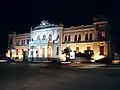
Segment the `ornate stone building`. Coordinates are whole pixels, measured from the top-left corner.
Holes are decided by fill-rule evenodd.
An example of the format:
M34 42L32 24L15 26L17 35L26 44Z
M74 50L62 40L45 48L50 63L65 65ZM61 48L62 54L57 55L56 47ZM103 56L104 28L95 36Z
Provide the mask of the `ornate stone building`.
M80 53L79 52L83 53L86 49L92 50L94 51L94 55L93 57L94 59L98 59L109 55L109 46L108 35L106 31L107 27L107 21L100 22L96 22L91 25L85 25L74 27L65 28L61 25L59 25L51 24L46 21L42 21L41 24L34 28L32 29L31 27L30 33L20 34L15 34L17 33L11 34L9 34L9 46L11 46L15 48L14 52L12 52L12 57L17 57L20 59L24 58L23 57L22 52L25 51L27 52L27 56L31 58L32 57L34 57L38 59L45 58L59 58L62 60L65 58L63 54L62 55L62 50L63 50L68 46L70 47L72 51L76 51L76 53ZM8 50L7 56L10 57L10 50ZM10 45L10 41L12 40L12 42Z
M31 29L30 34L30 38L31 42L30 40L29 45L30 50L29 53L29 57L44 58L60 58L60 54L61 40L60 36L62 32L63 28L63 27L59 25L60 26L53 24L51 24L46 21L42 21L41 24L33 29Z
M12 57L17 59L18 57L18 61L19 60L23 59L23 51L24 51L28 52L29 50L29 46L28 48L29 43L30 35L29 33L21 34L17 34L14 32L11 33L7 36L9 36L8 43L8 53L6 54L8 58L9 57ZM11 53L11 56L10 55Z
M84 53L85 50L93 50L94 52L94 56L92 57L96 60L106 56L108 56L109 52L109 45L108 36L106 30L107 32L106 28L107 30L107 23L106 21L104 22L96 22L92 24L94 25L87 25L83 26L85 25L75 27L65 28L63 30L62 37L63 35L62 41L63 45L62 43L62 49L66 48L66 46L68 46L72 49L70 50L76 51L76 53L80 53L78 52Z

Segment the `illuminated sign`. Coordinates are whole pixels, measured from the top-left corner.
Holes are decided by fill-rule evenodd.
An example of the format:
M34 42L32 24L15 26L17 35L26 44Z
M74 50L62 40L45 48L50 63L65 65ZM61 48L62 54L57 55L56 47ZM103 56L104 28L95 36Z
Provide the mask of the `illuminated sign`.
M70 59L75 59L75 52L70 52Z

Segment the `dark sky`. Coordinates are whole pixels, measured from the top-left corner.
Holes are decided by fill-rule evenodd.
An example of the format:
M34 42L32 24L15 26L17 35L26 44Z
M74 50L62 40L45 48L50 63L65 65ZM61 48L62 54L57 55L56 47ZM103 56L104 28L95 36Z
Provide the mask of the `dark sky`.
M29 32L30 27L33 26L33 27L39 25L41 20L47 20L56 24L59 24L61 21L64 25L65 26L69 26L73 25L73 26L77 25L88 24L92 24L93 17L95 17L101 15L105 15L105 16L110 18L112 21L114 27L113 34L114 41L116 41L120 38L116 38L119 36L119 29L120 13L120 9L119 1L113 0L114 1L108 0L0 0L0 28L1 32L0 35L0 40L2 41L0 45L0 52L2 52L7 46L7 35L10 29L10 28L14 28L18 33L22 33Z

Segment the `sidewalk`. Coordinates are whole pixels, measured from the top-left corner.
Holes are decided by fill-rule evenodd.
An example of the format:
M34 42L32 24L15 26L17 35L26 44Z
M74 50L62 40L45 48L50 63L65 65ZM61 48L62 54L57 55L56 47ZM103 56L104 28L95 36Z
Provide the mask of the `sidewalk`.
M82 63L76 62L72 63L66 62L64 64L54 63L50 63L50 61L44 61L46 62L43 61L41 62L18 62L4 63L0 63L0 64L4 65L8 65L6 64L11 65L12 64L13 65L17 65L21 66L22 65L36 67L53 67L57 68L55 67L66 68L70 68L75 69L76 68L81 69L79 68L84 69L93 69L97 68L108 69L120 69L120 64L116 64L118 65L114 64L109 65L105 64L93 63Z
M105 64L93 63L92 64L86 63L69 63L71 64L66 64L62 66L65 68L96 68L103 67L107 67L107 65Z

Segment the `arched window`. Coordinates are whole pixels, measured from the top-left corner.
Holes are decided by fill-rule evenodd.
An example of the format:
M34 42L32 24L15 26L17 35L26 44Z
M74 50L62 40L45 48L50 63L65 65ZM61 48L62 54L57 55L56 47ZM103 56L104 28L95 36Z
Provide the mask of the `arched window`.
M74 36L74 41L77 41L77 35Z
M52 35L50 34L48 39L51 40L52 40Z
M68 37L68 41L70 41L70 34Z
M59 35L58 33L56 40L57 41L59 41Z
M92 40L92 36L93 38L92 34L93 33L90 33L89 40Z
M33 38L31 38L31 41L33 41Z
M88 34L86 32L85 37L86 42L88 39Z
M65 41L67 41L67 36L65 34Z
M46 36L44 35L43 34L43 39L41 40L46 40Z
M78 37L78 41L81 41L81 34L79 34Z
M16 49L16 55L18 55L18 49Z
M40 36L39 37L38 35L37 40L40 40Z
M29 44L29 40L27 38L27 44Z

